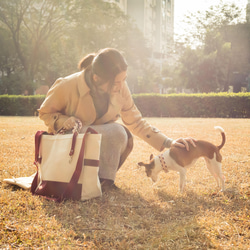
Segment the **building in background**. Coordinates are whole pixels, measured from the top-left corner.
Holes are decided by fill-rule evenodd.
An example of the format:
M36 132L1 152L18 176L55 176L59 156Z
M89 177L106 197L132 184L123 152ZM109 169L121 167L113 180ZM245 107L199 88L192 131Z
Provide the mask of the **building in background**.
M248 1L246 8L246 23L240 23L235 25L231 25L226 28L222 33L226 41L231 43L231 51L233 60L231 61L230 65L229 82L230 86L230 90L234 92L250 92L250 70L249 72L250 66L250 32L249 34L250 26L250 0Z
M124 13L131 17L135 22L138 27L142 32L147 41L147 47L152 48L152 58L158 60L164 60L167 56L173 49L174 45L174 0L108 0L108 2L113 2L117 3Z
M248 0L248 2L246 8L246 20L249 24L250 22L250 0Z

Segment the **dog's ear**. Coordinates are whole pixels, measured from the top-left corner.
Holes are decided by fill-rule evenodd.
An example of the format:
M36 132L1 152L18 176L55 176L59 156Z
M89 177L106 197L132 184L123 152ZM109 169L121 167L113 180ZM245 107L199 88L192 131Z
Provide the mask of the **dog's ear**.
M140 166L144 166L146 165L142 162L139 162L138 165Z
M154 158L153 154L151 154L150 157L150 161Z

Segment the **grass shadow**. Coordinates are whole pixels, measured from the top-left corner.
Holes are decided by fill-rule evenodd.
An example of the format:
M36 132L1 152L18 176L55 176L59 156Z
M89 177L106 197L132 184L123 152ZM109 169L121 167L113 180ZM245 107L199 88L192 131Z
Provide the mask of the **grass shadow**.
M55 204L48 201L44 201L44 207L49 216L54 218L67 229L73 230L74 234L74 239L81 242L85 242L99 249L151 249L155 248L160 249L190 249L198 247L201 249L213 248L213 243L206 237L196 219L196 215L200 213L199 207L193 208L192 202L187 197L180 197L172 196L164 192L158 192L159 197L167 202L161 202L161 204L153 203L143 198L140 194L125 190L111 192L103 195L103 197L84 202L79 202L67 201L60 204ZM192 193L193 199L196 194Z

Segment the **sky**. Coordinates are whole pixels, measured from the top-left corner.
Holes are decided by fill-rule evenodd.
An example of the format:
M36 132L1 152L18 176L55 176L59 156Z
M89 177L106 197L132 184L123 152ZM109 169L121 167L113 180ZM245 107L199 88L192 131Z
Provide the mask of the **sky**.
M207 9L212 5L216 5L221 1L219 0L174 0L175 2L175 23L174 21L175 28L175 32L180 34L185 32L185 29L181 23L181 22L186 13L187 14L191 12L203 11ZM247 4L248 0L220 0L224 3L234 3L238 6L242 8L245 8Z

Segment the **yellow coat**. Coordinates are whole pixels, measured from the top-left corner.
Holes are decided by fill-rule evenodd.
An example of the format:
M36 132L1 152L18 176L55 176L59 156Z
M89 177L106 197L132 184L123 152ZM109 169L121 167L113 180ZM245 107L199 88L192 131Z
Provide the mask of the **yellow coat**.
M90 94L90 90L84 79L84 71L82 71L63 78L58 78L48 92L46 97L39 110L39 116L45 123L48 128L48 132L55 133L62 128L63 124L69 117L73 116L81 120L83 126L95 125L108 123L116 121L120 117L127 128L135 135L139 137L159 151L163 150L163 143L167 137L157 129L153 127L144 120L140 112L135 105L126 82L119 91L111 91L109 107L106 113L100 118L96 120L96 112L93 100Z

